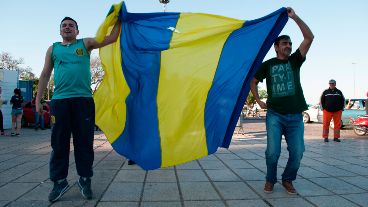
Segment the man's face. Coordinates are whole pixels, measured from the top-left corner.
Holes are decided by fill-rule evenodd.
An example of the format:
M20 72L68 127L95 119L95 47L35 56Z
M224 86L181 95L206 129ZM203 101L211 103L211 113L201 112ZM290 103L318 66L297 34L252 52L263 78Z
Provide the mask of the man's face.
M331 89L335 89L336 87L336 83L329 83L329 88Z
M286 58L290 56L292 49L292 43L290 39L282 39L278 42L279 43L275 45L275 49L277 53L277 56L281 58Z
M64 38L70 39L71 38L76 38L76 37L79 33L79 31L77 30L75 22L71 20L65 20L61 23L60 28L60 35Z

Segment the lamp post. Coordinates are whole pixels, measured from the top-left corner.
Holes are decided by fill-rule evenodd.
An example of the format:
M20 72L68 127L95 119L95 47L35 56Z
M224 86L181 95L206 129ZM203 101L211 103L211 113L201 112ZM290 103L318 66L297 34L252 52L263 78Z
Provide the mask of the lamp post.
M354 93L353 91L354 97L355 99L356 97L356 88L355 79L355 75L356 65L355 67L356 63L354 62L352 62L353 68L353 87Z
M159 0L160 3L163 4L163 8L164 12L166 12L166 8L167 4L171 1L169 0Z

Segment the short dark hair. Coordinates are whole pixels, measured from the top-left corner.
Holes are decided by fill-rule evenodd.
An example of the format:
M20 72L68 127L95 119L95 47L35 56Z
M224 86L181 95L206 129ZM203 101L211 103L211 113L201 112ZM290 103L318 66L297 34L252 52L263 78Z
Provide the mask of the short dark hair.
M278 37L277 37L274 43L274 45L278 45L278 43L282 40L290 40L291 39L290 36L286 35L282 35Z
M78 24L77 23L73 18L69 17L64 17L60 23L60 28L61 26L63 21L68 20L70 20L74 22L76 26L77 31L78 29Z
M14 90L14 94L16 94L20 96L21 94L21 90L19 88L15 88Z

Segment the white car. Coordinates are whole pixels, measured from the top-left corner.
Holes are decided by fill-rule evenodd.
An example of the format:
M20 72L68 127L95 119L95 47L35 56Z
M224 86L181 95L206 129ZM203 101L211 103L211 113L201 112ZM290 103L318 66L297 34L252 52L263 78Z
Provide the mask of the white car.
M313 122L319 122L321 119L323 112L321 109L321 106L318 104L312 105L308 104L308 110L304 111L303 114L303 119L304 123Z

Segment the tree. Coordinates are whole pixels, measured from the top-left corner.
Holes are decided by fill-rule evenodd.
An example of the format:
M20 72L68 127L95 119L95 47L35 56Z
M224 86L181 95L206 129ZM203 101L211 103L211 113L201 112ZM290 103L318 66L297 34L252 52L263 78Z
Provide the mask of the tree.
M92 57L90 61L91 75L91 85L93 92L94 93L97 89L99 85L103 79L104 73L104 71L102 67L101 61L99 57Z
M247 96L246 103L249 107L250 105L255 103L256 102L254 97L251 91L249 91L248 98ZM267 98L267 91L262 89L258 89L258 93L261 100L262 99Z
M24 67L20 66L25 63L24 62L23 58L21 58L17 59L11 56L10 53L6 52L2 52L0 55L0 68L7 70L15 70L19 72L19 79L24 80L33 80L36 78L34 73L32 72L32 68L28 66L24 68Z

